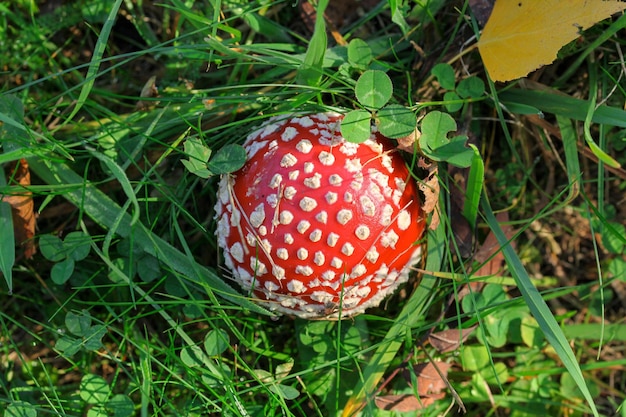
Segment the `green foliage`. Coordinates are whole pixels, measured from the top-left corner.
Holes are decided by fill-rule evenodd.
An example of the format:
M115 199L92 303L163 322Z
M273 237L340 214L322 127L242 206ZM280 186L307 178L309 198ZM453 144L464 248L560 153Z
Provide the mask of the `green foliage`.
M12 270L15 260L14 231L10 204L0 201L0 234L4 237L2 243L0 243L0 269L7 285L9 292L12 292ZM0 185L4 182L4 178L0 180Z
M618 37L602 45L602 55L585 44L596 35L588 30L576 45L597 75L593 82L578 61L576 78L552 83L553 73L573 73L569 68L536 74L551 89L483 84L480 61L466 53L461 66L452 43L468 25L468 8L453 14L444 0L390 1L346 18L347 24L332 33L350 42L329 47L324 17L336 24L328 1L318 2L315 26L309 33L293 3L261 1L131 2L96 1L61 4L54 10L36 10L36 2L0 2L0 40L3 65L0 105L0 163L6 172L13 160L28 159L38 223L38 252L33 259L15 259L9 205L0 201L0 268L13 295L4 294L0 318L0 404L5 416L66 415L109 416L145 415L325 416L364 406L363 415L386 416L400 411L381 411L372 400L374 393L413 396L417 385L401 377L415 364L437 359L455 365L447 377L472 417L502 412L513 417L594 414L594 402L601 416L617 415L625 397L613 386L608 396L608 370L626 365L622 357L605 358L624 342L624 324L614 321L626 268L620 167L607 171L593 158L624 164L624 90ZM439 228L427 231L425 274L374 311L345 322L306 322L278 317L232 285L216 249L214 212L216 176L238 171L246 158L242 143L247 133L269 116L348 107L341 133L354 143L369 139L372 128L391 138L419 136L415 155L404 154L413 168L422 156L440 163ZM477 329L450 352L438 352L424 337L442 330L472 329ZM446 398L409 415L444 415L453 396L445 389ZM479 254L484 265L504 257L508 265L485 276L472 261ZM486 194L500 211L507 211L513 232L504 232L505 220L496 220ZM546 234L557 242L563 233L562 255L547 252ZM469 237L460 236L457 209L469 221ZM18 187L1 179L0 196L13 195ZM498 242L488 251L482 239L495 234ZM464 244L476 250L468 259L457 249ZM522 115L546 115L540 126ZM581 131L593 152L580 151ZM141 87L155 75L155 91ZM476 146L456 131L459 125ZM570 96L597 97L598 103ZM568 250L580 246L586 256ZM558 317L548 306L560 305ZM443 56L450 64L436 63Z
M391 99L393 92L393 86L390 77L382 71L378 70L368 70L361 75L357 81L355 88L356 99L368 110L371 111L379 110Z
M60 285L66 282L73 274L75 267L75 263L84 259L88 256L90 251L91 239L83 231L70 232L63 241L59 237L52 235L42 235L39 240L39 245L42 255L52 262L56 262L51 271L51 278L54 283Z
M356 69L366 71L374 58L372 51L368 43L361 39L355 38L350 41L348 45L347 51L347 55L348 61L351 66Z
M315 27L313 34L309 43L305 57L301 65L298 70L298 82L305 85L313 86L317 86L322 78L324 58L327 47L327 42L326 27L324 17L324 13L330 0L321 0L317 3Z
M14 401L8 405L4 413L4 417L37 417L37 411L35 407L31 404L27 402L23 401Z
M81 399L87 403L95 406L90 409L88 415L93 416L104 416L111 415L115 417L128 417L134 414L134 405L131 399L127 395L119 394L113 394L109 385L102 377L92 374L85 374L81 380L80 385L80 390L79 394Z
M474 151L466 146L467 136L463 135L457 135L448 139L448 133L457 131L457 125L453 118L448 114L437 111L434 111L427 114L421 121L421 136L419 141L421 150L426 156L435 161L446 161L451 164L462 167L469 167L474 157Z
M355 86L355 95L360 104L365 108L351 111L346 114L341 126L343 136L350 142L360 143L368 139L371 134L371 123L376 123L381 134L387 137L396 139L408 136L415 131L416 119L414 112L405 106L394 104L387 104L393 95L393 85L388 75L379 70L367 70L358 79Z
M73 356L82 349L89 351L95 351L103 347L102 342L102 338L106 335L107 331L106 326L99 324L92 325L92 318L88 312L84 310L79 314L68 312L65 319L65 324L68 331L71 335L65 335L58 340L55 347L58 350L68 357Z
M246 155L245 150L241 145L235 144L229 144L220 148L210 160L212 152L210 148L205 145L197 138L189 138L184 143L184 152L190 159L181 161L188 171L202 178L207 178L213 175L217 175L234 172L241 168L246 160Z
M451 65L444 63L438 63L431 70L431 74L435 77L443 89L448 90L444 94L444 105L447 111L452 113L461 110L465 101L468 100L481 98L485 93L485 86L483 81L476 76L470 76L462 80L457 84L454 70Z

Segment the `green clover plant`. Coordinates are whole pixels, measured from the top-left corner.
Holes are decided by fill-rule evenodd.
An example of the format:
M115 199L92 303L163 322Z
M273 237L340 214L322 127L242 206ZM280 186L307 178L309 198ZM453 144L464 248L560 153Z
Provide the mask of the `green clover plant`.
M40 251L45 258L56 263L51 270L51 278L54 283L60 285L65 283L73 274L75 267L75 262L85 259L89 255L91 241L90 237L81 231L70 232L62 241L58 236L52 235L44 235L40 237L39 242Z

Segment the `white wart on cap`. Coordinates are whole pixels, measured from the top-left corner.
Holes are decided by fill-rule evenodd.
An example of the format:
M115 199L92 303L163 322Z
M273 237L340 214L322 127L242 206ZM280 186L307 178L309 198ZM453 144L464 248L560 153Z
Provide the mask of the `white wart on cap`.
M341 115L332 112L279 120L273 119L248 136L244 144L248 159L243 168L231 175L222 177L219 186L219 199L216 207L218 245L223 249L226 265L243 288L268 304L269 309L304 318L344 318L361 313L367 308L376 306L408 278L410 267L420 259L421 249L419 244L424 228L417 187L400 155L395 152L391 142L375 131L367 141L360 144L348 143L340 134Z

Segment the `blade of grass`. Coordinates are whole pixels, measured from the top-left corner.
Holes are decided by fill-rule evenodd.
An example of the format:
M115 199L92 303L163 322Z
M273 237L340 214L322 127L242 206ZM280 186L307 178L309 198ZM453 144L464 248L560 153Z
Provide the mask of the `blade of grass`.
M589 76L589 99L587 107L587 113L583 125L584 138L587 144L600 161L614 168L619 168L621 165L615 159L610 156L596 144L591 134L590 126L591 126L593 116L596 110L597 94L597 74L592 61L589 66L590 68L588 72Z
M498 93L499 100L505 104L508 102L519 103L535 107L544 112L563 116L575 120L584 121L587 117L589 101L578 99L562 94L555 94L545 91L531 90L512 89ZM605 105L601 105L596 108L591 118L591 122L595 123L621 127L626 127L626 111L620 109L615 107L609 107Z
M571 186L570 187L569 195L566 201L571 201L578 195L582 185L580 181L581 172L579 162L577 146L577 137L571 121L562 116L557 115L557 121L561 134L564 150L567 174Z
M478 211L484 180L484 163L478 149L475 145L470 144L470 146L474 152L469 172L466 193L466 197L463 209L463 215L468 221L472 229L475 228Z
M12 270L15 260L15 242L13 226L11 206L7 202L0 201L0 236L2 236L2 240L0 243L0 270L2 273L7 284L9 294L12 293ZM6 185L6 181L3 172L0 176L0 186Z
M317 86L321 78L323 71L323 66L324 58L327 47L327 42L326 27L324 17L324 12L330 0L319 0L316 10L316 18L314 32L310 42L303 62L298 71L297 81L301 84L312 86Z
M349 398L341 416L349 417L358 413L366 404L366 399L370 399L373 392L396 355L406 338L406 333L422 321L427 304L428 299L436 289L437 279L434 275L425 274L415 292L397 317L378 348L371 358L353 395ZM445 237L444 223L442 222L434 232L429 233L427 245L428 249L428 256L426 266L427 271L439 271L443 257Z
M63 124L70 122L79 111L85 103L92 89L96 79L99 75L99 70L109 37L117 16L120 7L123 0L116 0L112 7L99 35L93 53L93 57L90 62L86 77L86 80L82 87L75 106Z
M502 251L510 273L514 277L518 287L532 314L537 321L546 339L554 349L582 393L595 417L600 417L575 355L566 338L545 301L539 292L533 284L522 263L497 221L486 196L482 196L481 206L484 213L486 222L502 247Z
M145 252L156 257L162 262L174 270L179 272L191 280L203 286L242 307L264 315L272 315L268 311L246 299L223 281L215 272L197 263L146 228L140 221L131 226L131 216L127 213L119 214L123 209L101 191L89 184L84 184L85 180L63 164L52 164L46 161L33 158L29 160L30 169L48 184L54 186L75 184L76 188L62 195L70 202L78 207L98 224L106 229L117 227L117 232L120 237L128 237L133 234L134 242ZM119 224L116 223L119 216Z
M249 415L240 401L238 395L229 379L230 377L221 366L217 358L210 358L200 349L196 343L185 331L182 325L176 320L147 293L141 288L135 285L134 289L141 297L151 304L153 308L160 315L185 343L189 347L199 356L198 360L205 365L211 376L223 384L222 387L230 400L223 403L229 407L235 407L240 413L239 415L247 417ZM97 253L105 264L111 269L130 286L132 286L132 280L109 259L92 240L92 250ZM89 231L85 230L86 234Z

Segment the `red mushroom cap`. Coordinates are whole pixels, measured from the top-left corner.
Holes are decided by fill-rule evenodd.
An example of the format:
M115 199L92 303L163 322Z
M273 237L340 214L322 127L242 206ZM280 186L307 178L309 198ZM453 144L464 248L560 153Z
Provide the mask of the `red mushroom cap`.
M346 142L340 132L341 115L332 112L279 120L274 118L247 137L244 144L248 159L242 170L221 178L219 186L219 200L216 206L218 244L223 250L226 264L232 271L235 280L261 300L267 301L271 310L306 318L339 318L339 311L342 318L361 313L367 308L376 306L400 284L408 279L410 267L420 259L421 248L418 242L422 236L424 227L417 187L402 158L389 140L375 131L368 140L360 144Z

